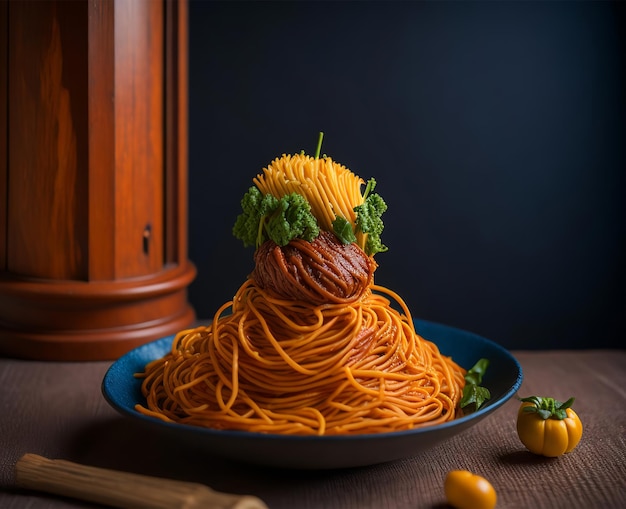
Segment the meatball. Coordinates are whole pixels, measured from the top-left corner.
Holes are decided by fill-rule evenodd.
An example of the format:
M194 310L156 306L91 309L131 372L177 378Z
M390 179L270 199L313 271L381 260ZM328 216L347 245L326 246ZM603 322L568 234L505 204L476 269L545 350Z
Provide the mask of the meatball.
M263 289L273 296L291 300L300 300L315 304L353 302L362 297L372 282L377 263L355 244L343 244L332 232L322 231L318 237L310 242L300 239L295 239L282 247L271 241L267 241L259 247L255 253L255 267L252 276L257 286Z

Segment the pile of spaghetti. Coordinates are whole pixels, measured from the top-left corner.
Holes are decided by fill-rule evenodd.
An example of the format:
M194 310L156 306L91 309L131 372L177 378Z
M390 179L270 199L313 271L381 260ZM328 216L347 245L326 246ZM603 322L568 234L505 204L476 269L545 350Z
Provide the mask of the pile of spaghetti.
M165 420L212 428L270 433L330 435L397 431L454 420L463 391L465 370L440 352L435 344L417 335L409 309L397 293L374 283L374 254L387 249L380 241L381 217L387 206L379 195L372 192L375 180L365 181L330 158L299 154L275 159L258 175L242 202L242 211L232 232L246 244L255 246L255 268L231 301L224 303L208 326L182 331L175 336L171 349L164 357L150 362L140 374L146 405L136 407L139 412Z

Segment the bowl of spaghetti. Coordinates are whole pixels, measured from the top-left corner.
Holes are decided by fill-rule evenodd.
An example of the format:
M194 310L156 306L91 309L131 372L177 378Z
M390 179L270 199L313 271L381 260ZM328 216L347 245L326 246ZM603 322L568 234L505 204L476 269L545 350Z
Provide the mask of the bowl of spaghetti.
M523 380L520 365L504 348L478 335L414 318L401 296L373 280L378 264L374 256L387 250L381 239L386 202L374 191L376 180L366 181L327 156L321 157L299 154L277 158L257 175L241 202L242 210L233 227L233 234L254 250L255 268L231 299L218 309L208 325L188 329L128 352L111 366L103 382L103 395L116 410L218 454L244 461L293 468L339 468L385 462L417 453L459 433L498 408L516 392ZM474 411L467 413L466 390L474 383L470 368L480 359L488 360L489 370L481 374L482 394L487 394L487 402L475 400Z
M154 429L176 443L217 456L247 463L282 468L319 469L347 468L371 465L416 456L434 447L445 446L445 442L464 432L484 419L515 395L522 382L522 370L517 360L505 349L496 343L470 332L425 320L415 320L415 328L423 337L436 343L444 354L453 356L461 364L469 366L477 356L490 359L490 365L482 382L491 391L491 399L477 411L444 423L401 431L336 435L295 435L210 429L192 425L168 422L139 413L135 406L147 404L141 390L142 380L133 375L143 370L146 364L167 354L170 350L174 337L169 336L134 349L113 363L105 375L102 387L105 398L117 411L148 428Z

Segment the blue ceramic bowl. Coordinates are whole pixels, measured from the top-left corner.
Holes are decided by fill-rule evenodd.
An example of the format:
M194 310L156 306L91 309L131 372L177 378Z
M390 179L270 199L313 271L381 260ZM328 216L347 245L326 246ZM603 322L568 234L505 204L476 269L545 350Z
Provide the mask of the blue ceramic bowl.
M376 464L418 455L473 426L500 407L516 393L522 382L522 369L518 362L506 349L491 341L472 333L428 321L416 320L415 325L421 336L436 343L443 354L450 356L463 367L470 368L480 358L489 358L490 364L482 383L491 391L491 399L477 411L447 423L403 431L385 433L333 436L297 436L208 429L194 426L168 423L138 413L134 408L137 403L144 404L145 400L140 391L141 380L134 377L134 373L142 372L147 363L166 354L170 349L173 336L166 337L136 348L115 361L105 375L102 385L103 395L111 406L124 415L165 432L167 439L184 442L216 455L243 462L283 468L316 469L345 468Z

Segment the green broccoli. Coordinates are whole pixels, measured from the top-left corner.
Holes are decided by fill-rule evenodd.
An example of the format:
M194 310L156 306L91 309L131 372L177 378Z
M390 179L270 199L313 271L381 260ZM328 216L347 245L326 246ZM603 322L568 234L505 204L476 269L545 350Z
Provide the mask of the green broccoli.
M389 249L382 244L380 236L384 227L381 217L383 213L387 210L387 206L381 196L372 192L376 185L376 181L373 178L368 181L364 194L364 204L357 206L353 209L356 213L356 217L354 231L351 223L345 218L337 215L332 224L334 233L345 245L357 241L355 231L365 233L365 245L360 247L369 255L373 255L379 252L383 252Z
M316 218L312 215L310 205L302 195L295 193L284 196L279 199L270 194L263 195L257 187L251 187L241 200L242 213L238 216L233 229L233 235L243 241L244 245L258 247L269 238L281 246L288 244L293 238L301 238L308 241L315 239L319 233L319 229Z
M388 250L387 246L383 245L381 241L381 236L384 226L381 216L387 209L387 205L380 195L372 192L376 185L376 181L373 178L368 181L364 195L365 200L364 203L353 208L357 215L355 223L356 230L367 234L364 250L370 256L379 252L383 252Z
M278 202L276 209L265 218L265 230L268 237L281 246L288 244L290 240L297 238L301 238L310 242L319 235L319 229L316 218L312 215L310 205L306 199L301 195L297 193L293 193L282 197Z

